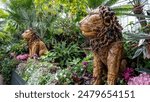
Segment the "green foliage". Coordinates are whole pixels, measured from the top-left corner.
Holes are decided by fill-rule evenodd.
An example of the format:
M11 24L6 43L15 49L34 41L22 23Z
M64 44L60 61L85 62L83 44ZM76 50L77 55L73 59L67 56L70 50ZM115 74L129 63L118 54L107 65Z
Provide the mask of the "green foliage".
M30 9L31 8L33 4L33 0L13 0L9 1L10 3L9 4L9 8L12 10L16 10L20 8L21 6L21 8Z
M0 32L0 41L4 40L5 38L6 37L4 33Z
M126 56L131 59L132 59L134 54L136 50L134 46L136 43L137 42L126 41L124 44L124 48L125 52L124 50Z
M120 5L122 6L117 6L113 7L113 9L116 13L119 17L120 16L128 13L133 9L133 6L131 5Z
M107 2L103 4L106 4L104 5L110 6L114 4L120 0L104 0Z
M95 8L101 5L105 5L109 6L119 15L123 14L127 14L133 7L130 5L112 6L119 0L8 0L5 10L0 9L0 17L4 21L0 21L0 71L3 74L6 81L9 82L12 68L15 68L17 63L15 60L13 60L5 56L10 56L10 53L14 52L18 54L29 52L25 42L21 40L21 36L22 32L30 27L32 27L46 44L50 51L44 56L43 56L36 61L30 58L26 63L20 63L17 68L17 72L22 76L25 81L27 81L27 84L38 84L42 85L49 84L75 84L72 75L75 74L79 77L82 77L84 72L92 73L93 69L92 62L93 58L91 53L88 53L86 57L83 56L85 53L80 46L84 41L82 40L84 39L77 24L83 17L87 15L86 9L89 7L91 8ZM132 45L137 44L139 39L145 39L148 37L144 35L143 36L143 32L138 32L138 34L131 34L127 32L124 35L125 40L124 41L125 55L131 60L133 56L137 49L137 48ZM148 61L141 61L143 60L140 53L136 53L137 58L136 63L140 61L141 64L138 65L141 67L149 67L150 65ZM124 80L120 79L117 83L124 84ZM87 63L87 66L83 65L83 61ZM135 16L142 17L142 15L137 15ZM130 25L135 26L134 23ZM132 13L128 15L133 15ZM4 0L4 4L6 1ZM56 71L52 70L55 69Z
M1 59L0 66L0 72L3 74L4 80L6 84L10 84L11 75L11 71L17 67L15 66L19 63L14 59L10 59L9 57L4 56L2 57L6 57L2 60Z
M54 82L57 82L56 75L56 74L60 69L59 67L51 63L45 61L45 62L39 60L39 61L33 59L29 59L25 64L24 62L19 64L16 70L16 71L26 82L26 84L33 85L38 85L53 84L57 84Z
M67 64L67 63L71 61L75 58L81 57L82 58L83 51L81 51L77 44L72 43L68 44L67 42L61 42L63 43L59 43L55 44L53 48L55 48L49 52L46 56L42 56L41 59L43 59L45 61L49 61L59 63L61 67L65 67Z
M103 5L108 6L113 9L118 16L122 15L129 14L130 10L131 12L133 8L133 6L129 4L124 4L126 5L122 4L124 5L118 5L120 6L114 4L118 4L116 3L120 0L88 0L88 3L87 3L89 7L93 9Z
M5 3L9 0L1 0L2 3Z
M57 77L59 81L59 83L57 84L62 85L67 85L73 83L72 76L72 74L70 70L68 69L64 69L60 71L59 70Z
M88 6L91 8L95 8L99 6L105 1L107 0L93 0L95 1L91 0L88 0Z
M87 55L85 58L82 59L80 58L75 58L67 64L67 68L63 69L58 72L57 77L59 81L58 85L59 84L61 85L64 84L62 85L67 84L75 84L72 78L73 76L73 74L75 74L79 77L83 77L82 76L86 70L88 74L89 73L92 73L93 69L92 56L92 54ZM86 66L82 63L85 62L88 64Z
M16 54L19 54L27 52L27 49L25 49L26 43L24 41L20 41L20 42L12 44L11 47L10 52L16 52Z
M69 14L71 18L75 18L75 21L79 21L82 17L83 16L88 13L86 11L87 4L87 0L57 0L55 1L61 5L59 6L63 9L61 10L64 10L65 14L66 12L68 16Z
M0 18L6 18L10 15L8 13L1 9L0 10Z

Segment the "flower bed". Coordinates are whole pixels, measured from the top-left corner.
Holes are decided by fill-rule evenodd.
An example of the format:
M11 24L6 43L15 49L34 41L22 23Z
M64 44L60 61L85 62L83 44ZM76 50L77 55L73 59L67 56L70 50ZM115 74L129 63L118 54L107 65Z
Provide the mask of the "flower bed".
M56 77L58 70L59 72L59 67L56 66L56 65L46 62L39 62L38 60L30 59L27 61L23 62L18 65L16 69L12 74L13 78L14 78L12 82L12 84L18 84L16 83L21 84L36 85L54 84L57 84L57 77Z

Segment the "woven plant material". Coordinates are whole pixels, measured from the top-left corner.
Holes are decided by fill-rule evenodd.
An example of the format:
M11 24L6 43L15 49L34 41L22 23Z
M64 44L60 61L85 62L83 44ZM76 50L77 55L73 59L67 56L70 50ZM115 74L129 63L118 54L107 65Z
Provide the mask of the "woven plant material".
M122 57L123 50L122 35L122 28L120 24L119 24L114 12L108 7L104 6L100 6L99 8L95 9L88 15L80 21L80 28L84 36L90 39L90 43L94 54L94 58L93 65L94 63L93 73L94 81L93 79L93 84L101 84L101 78L103 71L103 70L107 68L107 84L115 84L117 79L121 61Z
M29 49L29 57L31 58L36 56L40 56L46 53L47 51L48 53L48 50L46 46L42 40L40 39L38 35L36 35L36 33L31 29L29 29L25 31L22 35L23 38L27 41Z

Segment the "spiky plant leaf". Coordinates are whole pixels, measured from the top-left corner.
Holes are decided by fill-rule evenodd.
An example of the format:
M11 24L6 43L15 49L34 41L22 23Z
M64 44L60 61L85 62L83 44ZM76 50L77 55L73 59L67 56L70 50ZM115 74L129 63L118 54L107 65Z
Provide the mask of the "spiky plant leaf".
M145 72L150 74L150 69L146 68L136 68L137 71L143 73Z
M134 33L136 34L130 33L129 32L127 33L128 32L125 33L123 34L128 36L128 40L133 39L131 40L135 39L133 40L146 39L150 39L150 36L145 34L146 33Z
M123 13L123 15L132 16L141 17L150 18L150 16L145 15L141 14L135 14L127 13Z
M132 58L133 59L139 56L143 51L144 50L142 46L141 48L137 49L137 50Z
M114 11L130 11L134 8L133 7L132 5L122 5L120 6L116 6L112 8Z

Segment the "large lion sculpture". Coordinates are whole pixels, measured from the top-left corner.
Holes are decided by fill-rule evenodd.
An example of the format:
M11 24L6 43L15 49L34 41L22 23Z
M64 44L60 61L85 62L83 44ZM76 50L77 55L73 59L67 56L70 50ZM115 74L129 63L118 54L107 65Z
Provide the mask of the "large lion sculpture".
M114 12L108 7L104 6L100 6L100 7L91 11L89 15L88 15L79 22L80 28L84 36L90 39L90 42L92 50L94 55L94 59L93 63L94 63L93 73L93 77L94 79L92 84L96 85L101 84L102 80L102 75L103 69L107 70L107 83L108 85L112 85L116 84L116 80L117 80L121 63L122 55L123 51L122 34L122 28L120 24L119 24Z

